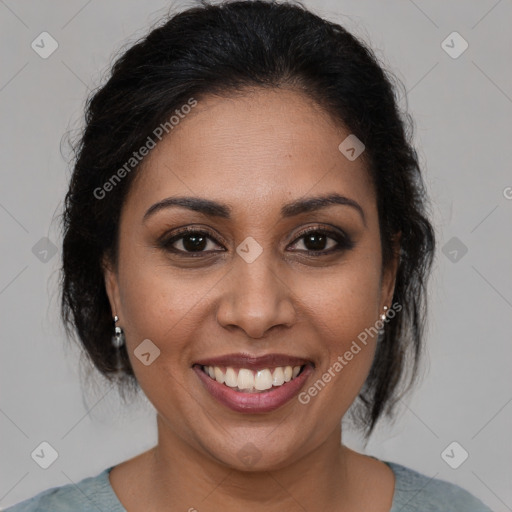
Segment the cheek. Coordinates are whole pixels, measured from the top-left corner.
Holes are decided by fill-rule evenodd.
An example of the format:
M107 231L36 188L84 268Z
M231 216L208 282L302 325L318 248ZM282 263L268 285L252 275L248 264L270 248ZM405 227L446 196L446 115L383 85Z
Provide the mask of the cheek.
M323 341L318 349L322 351L321 373L330 372L334 386L329 387L336 388L336 383L343 382L343 396L350 397L355 394L363 383L372 364L377 338L377 329L375 325L379 318L380 286L380 262L375 258L361 256L353 259L341 266L327 278L309 283L302 282L303 296L307 296L307 307L310 312L312 324L316 326L316 336Z
M146 367L135 357L134 352L142 341L148 339L160 349L160 356L155 361L155 366L159 367L163 361L178 361L186 355L186 333L190 328L190 316L201 299L201 294L187 286L187 282L177 278L172 273L170 267L163 265L154 265L149 258L139 257L134 251L119 262L120 297L124 319L124 328L127 346L134 371L140 381L145 379ZM154 376L156 372L148 372Z
M135 338L140 337L144 338L152 336L161 342L170 337L175 330L183 330L183 326L190 322L189 317L194 316L208 297L207 291L214 285L213 277L205 272L201 278L191 278L184 273L172 268L171 263L167 264L161 258L157 258L142 248L138 251L126 252L124 258L119 263L120 295L126 325Z
M316 293L315 300L310 302L314 316L311 321L315 326L315 335L319 341L317 347L320 363L317 368L315 380L299 396L301 403L308 407L312 418L324 417L326 428L330 428L345 414L358 395L367 377L374 359L377 337L375 323L378 318L372 313L378 309L378 288L372 278L353 280L347 277L339 276L329 281L330 285L325 294Z
M300 287L297 291L307 303L308 308L317 320L317 325L324 325L339 340L345 340L356 337L363 330L377 321L379 313L380 291L380 264L377 258L366 257L362 255L349 259L330 273L325 273L321 277L317 276L302 279Z
M120 281L124 284L120 290L125 327L126 343L132 367L138 382L146 395L158 410L163 410L171 404L184 415L190 401L187 394L179 393L168 394L169 386L178 386L186 380L189 369L188 362L193 344L190 336L197 327L197 316L204 303L200 301L204 293L191 288L186 281L176 278L168 267L151 265L143 260L134 261L127 258L124 267L120 267ZM142 347L141 343L148 338L157 348L150 344L146 351L159 355L147 365L137 355L143 352L137 347Z

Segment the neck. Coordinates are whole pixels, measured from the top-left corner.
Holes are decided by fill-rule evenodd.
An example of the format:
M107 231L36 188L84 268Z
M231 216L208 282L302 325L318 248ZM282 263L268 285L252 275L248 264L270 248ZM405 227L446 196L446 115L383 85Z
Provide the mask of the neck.
M152 451L150 471L152 485L159 501L168 509L221 511L246 509L256 512L260 511L313 510L343 510L342 504L353 501L354 485L349 482L348 464L353 452L341 444L341 427L336 428L323 443L304 455L277 469L266 471L237 470L195 448L170 430L158 415L157 419L159 439Z

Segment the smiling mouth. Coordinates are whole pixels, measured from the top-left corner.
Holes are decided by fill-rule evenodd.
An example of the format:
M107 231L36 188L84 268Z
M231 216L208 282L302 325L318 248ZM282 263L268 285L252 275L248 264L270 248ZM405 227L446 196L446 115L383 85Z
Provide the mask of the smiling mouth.
M280 366L272 368L266 368L255 370L244 368L239 368L220 366L197 365L201 370L213 380L235 391L242 393L261 393L271 391L279 388L298 377L307 365L293 366Z

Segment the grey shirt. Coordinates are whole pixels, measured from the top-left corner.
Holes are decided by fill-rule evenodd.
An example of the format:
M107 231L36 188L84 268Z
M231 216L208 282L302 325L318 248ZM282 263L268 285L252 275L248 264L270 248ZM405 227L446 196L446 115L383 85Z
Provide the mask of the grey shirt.
M395 476L395 488L391 512L492 512L489 508L471 494L460 487L442 480L431 478L399 464L383 461L391 468ZM104 470L96 476L83 479L75 485L69 484L59 487L55 487L42 492L33 497L7 509L3 512L72 512L98 511L105 512L126 512L110 484L108 475L114 466Z

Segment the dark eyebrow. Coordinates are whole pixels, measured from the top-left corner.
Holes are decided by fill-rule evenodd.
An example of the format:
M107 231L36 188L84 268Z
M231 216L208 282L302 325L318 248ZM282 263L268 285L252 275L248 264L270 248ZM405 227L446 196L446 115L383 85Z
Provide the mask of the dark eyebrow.
M336 204L350 206L357 210L362 218L364 224L366 227L366 221L364 211L360 205L354 200L336 193L326 195L313 197L305 199L300 199L283 206L281 210L281 215L284 217L288 217L320 209Z
M178 206L186 208L211 216L225 218L229 219L231 210L229 206L213 201L207 199L194 197L170 197L152 205L146 212L143 218L143 221L156 212L169 207Z
M169 197L152 205L144 214L143 221L158 211L174 206L184 207L213 217L230 218L231 208L227 205L203 198L191 197ZM281 209L281 215L285 218L321 209L336 204L350 206L357 210L362 218L363 222L366 227L366 221L364 212L361 206L356 201L336 193L327 195L312 197L305 199L299 199L285 205Z

